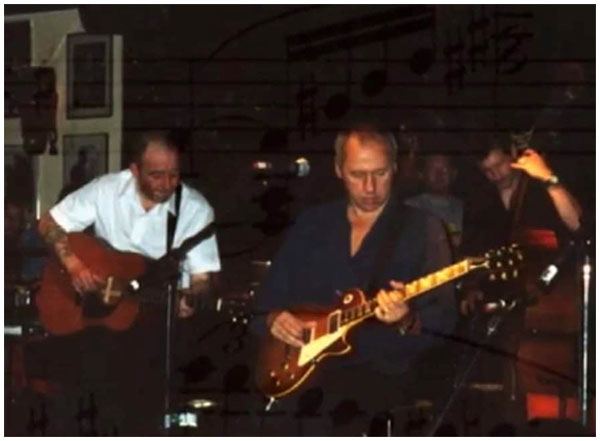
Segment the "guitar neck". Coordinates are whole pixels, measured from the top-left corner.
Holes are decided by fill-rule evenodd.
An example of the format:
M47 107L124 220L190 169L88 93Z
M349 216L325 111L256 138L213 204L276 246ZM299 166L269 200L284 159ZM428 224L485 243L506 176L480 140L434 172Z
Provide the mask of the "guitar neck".
M473 265L472 260L470 259L465 259L457 263L449 266L418 279L405 285L404 293L396 291L392 291L398 294L404 295L406 300L416 297L430 290L438 287L448 282L461 277L473 270L481 267L481 265Z
M472 260L468 258L459 262L427 275L405 285L404 291L392 290L387 292L393 295L403 297L405 301L414 298L446 283L461 277L474 270L481 267L481 264L474 264ZM342 310L341 323L343 325L354 326L370 316L374 315L374 311L378 305L376 297L364 303L351 307Z

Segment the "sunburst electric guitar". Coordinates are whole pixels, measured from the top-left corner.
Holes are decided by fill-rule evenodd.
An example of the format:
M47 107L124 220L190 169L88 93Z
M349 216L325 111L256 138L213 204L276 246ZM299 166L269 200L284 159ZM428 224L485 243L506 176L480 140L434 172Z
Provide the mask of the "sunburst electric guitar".
M377 304L375 299L367 300L363 292L356 288L342 294L340 304L324 311L308 307L291 308L291 312L303 321L315 321L317 326L305 331L303 337L304 345L300 348L289 345L269 334L261 342L255 372L255 379L257 387L264 395L273 399L289 394L298 388L316 368L318 362L327 356L347 354L352 348L346 341L347 332L373 315ZM446 283L479 269L487 269L490 280L507 280L517 277L523 256L517 244L487 252L483 257L470 257L405 285L404 291L389 291L395 296L400 296L406 300L414 298Z

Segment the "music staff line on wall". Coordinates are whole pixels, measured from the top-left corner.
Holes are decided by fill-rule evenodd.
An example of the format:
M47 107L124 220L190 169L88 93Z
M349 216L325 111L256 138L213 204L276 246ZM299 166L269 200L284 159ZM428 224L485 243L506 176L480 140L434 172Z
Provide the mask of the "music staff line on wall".
M158 86L169 85L192 86L230 86L234 85L243 86L279 86L283 87L294 86L298 86L305 83L301 80L197 80L192 82L183 80L147 80L127 79L125 82L127 86L148 86L154 85ZM488 81L465 81L465 87L483 88L496 87L526 87L531 88L554 87L576 86L585 87L595 87L596 81L537 81L533 82L521 81L504 81L500 82ZM389 80L385 83L387 87L413 87L432 88L445 87L447 83L436 81L397 81ZM323 80L315 80L314 86L342 86L347 85L347 81ZM11 81L6 83L7 85L32 86L37 83L30 81ZM357 80L353 80L349 83L354 86L358 86L363 83ZM88 86L104 84L101 82L90 82L86 83Z
M292 133L296 132L301 133L303 130L295 125L287 125L278 124L271 127L240 126L228 125L207 125L197 124L191 128L195 130L214 131L221 131L225 132L229 131L246 132L264 132L270 128L274 128ZM472 133L486 133L509 132L515 129L511 127L448 127L440 129L424 127L411 128L410 133L447 133L451 134ZM536 128L536 132L543 133L552 133L556 132L569 133L596 133L596 127L571 128L569 127L551 127L553 128L542 127ZM343 125L329 125L325 127L320 126L317 133L337 133L347 127ZM126 129L129 131L143 131L149 128L145 126L132 127ZM151 125L154 130L168 130L173 128L169 126L161 126Z
M158 58L127 57L123 58L123 64L158 63L216 63L253 63L258 64L260 63L295 64L299 62L291 62L285 57L235 57L235 56L219 58L194 57L192 58L162 56ZM578 63L595 64L595 58L556 58L534 57L527 60L528 63L538 63L542 64L553 63ZM337 57L336 56L319 58L311 61L317 63L346 63L348 58ZM352 59L353 63L382 63L381 57L375 57L357 56ZM410 57L390 57L385 60L390 63L405 64L412 60ZM494 58L469 58L469 61L484 62L493 62ZM437 63L448 63L446 58L441 57L433 59Z
M484 110L542 110L549 109L572 110L593 110L596 106L583 104L571 105L522 104L508 105L486 105L488 104L476 105L428 104L357 104L352 105L354 109L413 110L446 110L461 111ZM227 104L205 103L194 103L194 109L211 109L216 110L225 109L254 110L277 109L296 109L298 106L284 103L245 103ZM125 102L124 105L128 110L143 109L186 109L190 107L189 103L166 103L148 102L146 103L137 101L131 103ZM320 110L325 109L326 105L315 105L313 109Z

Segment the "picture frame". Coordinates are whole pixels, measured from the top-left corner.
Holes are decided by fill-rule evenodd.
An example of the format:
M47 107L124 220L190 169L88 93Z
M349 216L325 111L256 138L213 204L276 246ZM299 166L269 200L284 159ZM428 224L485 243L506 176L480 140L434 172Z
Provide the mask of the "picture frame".
M68 34L67 39L67 118L71 119L80 118L107 117L112 115L112 35L78 34Z
M63 187L67 186L73 190L84 185L96 177L107 173L108 169L108 134L104 133L96 134L64 135L63 140Z

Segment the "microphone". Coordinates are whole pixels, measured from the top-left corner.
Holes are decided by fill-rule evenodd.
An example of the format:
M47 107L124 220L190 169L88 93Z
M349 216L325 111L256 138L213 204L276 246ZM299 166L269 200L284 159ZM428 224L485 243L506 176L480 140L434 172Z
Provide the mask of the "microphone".
M257 178L272 178L277 177L284 178L307 177L310 173L310 163L305 157L299 157L292 162L286 165L277 164L271 161L266 161L260 160L252 163L252 168L255 172Z
M556 278L559 273L561 268L564 263L571 255L575 251L576 247L576 239L571 239L564 248L554 259L542 272L538 278L538 282L542 287L547 289Z

